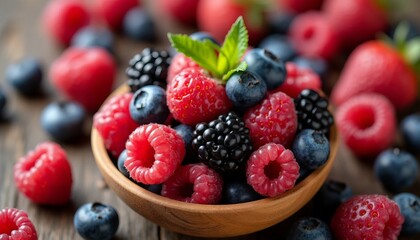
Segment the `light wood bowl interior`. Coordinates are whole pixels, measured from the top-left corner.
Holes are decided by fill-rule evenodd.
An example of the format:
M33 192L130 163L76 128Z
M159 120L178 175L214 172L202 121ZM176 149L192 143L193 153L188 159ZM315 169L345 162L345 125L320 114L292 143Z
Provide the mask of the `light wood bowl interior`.
M91 144L96 163L104 179L111 189L132 209L147 219L169 230L187 235L203 237L227 237L243 235L265 229L286 219L303 207L317 192L327 178L335 159L338 147L337 128L333 125L330 137L330 156L327 163L312 173L290 190L278 197L263 199L246 203L217 205L205 205L186 203L170 199L153 193L139 186L121 174L108 155L101 137L96 129L92 128L91 137ZM124 85L115 91L113 95L128 91L128 87Z

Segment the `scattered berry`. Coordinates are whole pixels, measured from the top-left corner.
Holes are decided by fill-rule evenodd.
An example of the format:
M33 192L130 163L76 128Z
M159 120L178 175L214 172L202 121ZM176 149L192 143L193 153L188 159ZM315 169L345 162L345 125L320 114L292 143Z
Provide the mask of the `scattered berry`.
M5 240L15 240L19 239L28 240L36 240L38 239L36 230L33 224L25 211L14 208L5 208L0 210L0 239Z
M184 166L180 166L173 175L173 176L163 183L162 192L162 196L189 203L206 204L213 204L218 203L221 198L222 194L223 180L221 176L215 171L203 164L189 164Z
M323 4L324 0L277 0L277 1L282 9L286 9L286 10L297 14L300 13L306 12L310 10L319 10Z
M420 233L420 198L414 194L408 193L401 193L394 196L393 199L398 205L402 214L404 217L404 222L402 226L402 230L401 231L402 235L411 235Z
M216 44L220 45L216 40L211 34L207 32L199 31L200 32L195 32L191 34L190 35L191 39L197 40L201 41L208 40Z
M298 69L302 69L307 68L305 69L310 69L322 78L326 77L328 70L328 65L326 61L324 59L320 58L312 58L301 56L299 56L293 59L293 63L297 66Z
M233 180L225 182L223 189L222 200L223 203L228 204L232 204L248 202L260 199L263 197L255 191L250 185L245 182L239 181L231 181Z
M14 169L14 177L15 183L20 192L32 201L39 204L52 205L62 205L68 202L71 196L72 180L72 173L70 164L67 158L66 152L57 144L50 142L45 142L38 145L34 150L30 151L15 164Z
M283 35L277 34L273 34L266 37L262 40L258 46L258 48L268 50L281 60L285 62L290 61L297 55L297 53L293 45L288 37Z
M103 48L113 55L114 49L114 38L112 33L108 29L90 26L86 26L77 31L73 37L71 42L71 46L84 48L99 47Z
M331 231L328 225L320 219L312 217L304 217L294 222L287 236L286 240L307 240L316 239L333 240Z
M85 204L78 208L74 216L74 226L76 230L84 239L95 240L108 240L112 239L118 229L119 223L119 217L117 211L111 206L96 202Z
M197 162L196 155L193 150L192 147L192 143L194 136L194 128L190 126L184 124L180 124L176 126L175 125L174 129L182 138L184 142L185 149L186 151L184 159L182 163L185 165L185 164Z
M198 64L194 62L194 61L183 54L181 53L177 53L173 58L168 69L167 82L169 84L171 83L173 78L183 70L187 68L200 68Z
M165 125L155 124L149 124L145 125L142 125L131 133L126 144L127 154L127 159L124 165L129 172L132 179L143 184L159 184L165 182L175 171L181 163L185 154L185 149L183 140L173 129Z
M117 163L117 167L120 172L126 177L129 178L130 176L129 172L128 171L125 167L124 165L126 160L127 160L127 151L126 149L121 152L122 153L118 156Z
M247 171L246 169L247 182L252 186L255 191L264 196L273 197L278 196L293 187L299 175L299 166L294 157L293 152L284 148L281 144L269 143L260 147L260 148L253 152L247 163Z
M118 31L122 28L123 21L125 16L129 10L138 6L141 1L135 0L94 0L92 3L92 8L94 13L97 18L105 22L110 29Z
M200 0L158 0L160 1L156 1L162 14L167 15L168 15L174 20L178 22L186 25L195 26L196 22L197 8L199 1Z
M416 153L420 153L420 113L414 113L404 117L400 124L400 129L404 142L410 151L412 151Z
M304 168L314 170L325 164L327 162L330 152L330 146L329 142L327 138L321 131L310 129L305 129L300 131L295 138L291 149L300 167L300 168Z
M360 239L394 239L396 240L401 230L404 219L397 204L384 195L358 195L349 199L340 205L336 211L331 222L331 229L337 239L349 240Z
M290 26L296 16L297 15L288 11L282 11L279 13L277 12L269 13L267 17L270 30L271 34L278 34L285 35L289 32Z
M124 17L123 22L123 31L125 35L135 40L142 41L151 41L155 40L156 36L155 24L153 19L147 10L139 7L131 8Z
M6 80L12 87L25 96L33 96L39 93L41 89L43 74L41 63L37 59L33 58L26 58L8 66L6 70L5 76Z
M267 85L265 81L258 75L254 73L247 70L248 71L234 73L228 80L225 87L226 92L227 96L234 106L245 109L253 106L259 103L266 96L267 90Z

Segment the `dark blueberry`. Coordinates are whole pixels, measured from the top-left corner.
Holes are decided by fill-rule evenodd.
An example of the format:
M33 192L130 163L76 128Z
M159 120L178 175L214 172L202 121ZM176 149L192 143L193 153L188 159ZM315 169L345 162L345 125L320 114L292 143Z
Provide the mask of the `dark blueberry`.
M273 53L276 56L285 62L290 61L297 55L297 53L294 47L286 35L274 34L268 36L262 40L258 46L258 48L266 49Z
M119 170L125 177L130 178L130 174L124 165L124 164L127 159L127 151L125 148L120 154L118 158L117 165L117 167Z
M149 191L159 195L161 194L162 186L162 184L154 184L150 185L143 185L142 187Z
M167 119L169 115L169 110L166 103L166 91L162 88L158 86L153 85L149 85L141 88L135 92L129 106L130 115L134 120L140 124L155 123L164 123Z
M207 32L199 31L200 32L195 32L191 34L190 33L190 38L194 39L195 40L201 41L208 40L218 45L220 45L219 44L211 34Z
M267 86L264 80L259 76L249 71L234 73L228 80L225 87L226 93L229 98L235 107L247 108L255 105L259 103L265 96L267 92Z
M26 96L33 96L39 94L41 87L42 82L43 74L42 68L40 63L37 59L31 58L26 58L18 62L10 65L6 68L6 79L8 83L20 93Z
M286 239L287 240L328 240L333 239L332 236L331 231L329 227L326 223L319 219L312 217L305 217L298 220L292 225L289 233Z
M192 142L194 135L194 130L195 129L190 126L184 124L180 124L174 127L174 128L177 133L182 137L186 151L185 158L184 156L183 164L194 163L192 162L197 162L196 155L195 157L194 152L192 148Z
M128 11L125 16L123 22L123 28L124 34L133 39L141 41L153 41L156 36L155 25L153 20L150 14L146 10L142 8L136 7Z
M294 57L293 62L300 68L306 68L310 69L320 76L321 78L325 78L328 70L328 65L326 61L324 59L320 58L310 58L302 56L299 56L295 58Z
M301 167L299 169L299 176L296 182L298 183L302 181L313 172L313 170Z
M396 148L383 151L376 159L374 163L374 172L385 188L393 192L398 192L412 186L417 177L418 173L418 165L415 157L410 153L400 149Z
M83 107L77 103L69 101L65 102L54 102L47 105L43 110L41 114L40 121L42 128L53 138L59 141L64 142L69 142L73 141L82 136L84 129L84 124L86 116L86 113Z
M330 151L330 145L328 140L324 134L320 131L315 130L311 129L305 129L300 132L296 136L292 146L292 151L300 167L310 170L316 169L324 164L328 159Z
M119 224L119 217L115 209L111 206L100 203L95 202L93 203L88 203L81 206L76 212L74 216L74 225L76 230L84 239L93 240L107 240L112 239L116 232L118 228Z
M416 113L407 116L401 121L400 128L403 139L409 150L414 152L416 153L420 153L420 113Z
M232 204L248 202L260 199L262 198L250 185L245 182L239 181L227 181L224 186L223 189L223 193L222 202L226 204Z
M290 26L294 19L296 15L290 12L282 11L283 12L274 11L273 13L268 15L268 23L270 28L270 32L273 34L280 34L287 35L289 31Z
M0 89L0 118L6 106L7 102L7 98L4 92L2 92L4 91Z
M411 235L420 233L420 198L412 193L401 193L393 197L393 199L399 207L401 212L404 217L404 222L401 231L402 235Z
M270 51L266 49L256 48L248 51L245 56L244 61L248 64L247 70L255 73L261 77L265 81L267 85L267 89L270 90L274 89L278 87L285 81L286 77L286 69L285 62L277 57Z
M106 49L109 53L113 54L114 39L113 35L108 29L104 28L100 28L91 26L88 26L81 29L76 33L72 39L71 44L73 46L81 47L85 48L96 47L100 47Z

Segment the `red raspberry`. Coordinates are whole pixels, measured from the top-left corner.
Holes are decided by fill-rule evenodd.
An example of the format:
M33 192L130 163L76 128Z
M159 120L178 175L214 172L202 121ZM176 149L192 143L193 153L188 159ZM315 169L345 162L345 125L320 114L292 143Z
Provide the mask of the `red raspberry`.
M315 72L310 69L306 68L299 68L295 63L291 62L287 62L286 64L287 76L285 82L272 92L276 92L280 91L285 93L293 98L297 98L301 91L305 89L321 90L322 82L319 76Z
M98 131L103 139L106 148L114 157L118 157L125 148L126 142L129 136L139 125L131 118L129 111L129 105L133 95L132 93L126 93L122 95L117 95L111 98L107 101L104 104L100 109L94 116L93 121L93 125Z
M90 21L90 16L88 11L81 1L73 0L51 0L48 4L44 10L43 15L43 24L46 31L58 42L62 44L67 46L70 42L73 36L77 31L83 27L88 25Z
M70 164L67 158L66 152L57 144L50 142L45 142L38 145L34 150L29 152L16 163L14 167L14 179L18 189L27 197L34 202L39 204L54 205L61 205L67 203L69 200L71 195L72 181L72 173Z
M342 104L337 110L336 115L336 121L338 129L347 146L358 156L367 158L374 157L381 152L392 145L396 132L396 119L394 107L390 101L382 95L374 93L369 93L355 96Z
M120 30L122 27L123 20L127 12L131 9L135 7L140 5L140 1L136 0L95 0L92 4L93 11L96 17L106 23L110 29L116 30Z
M182 71L172 79L172 81L167 89L167 103L170 111L175 119L187 125L194 125L198 123L211 121L219 116L228 112L232 105L226 94L224 86L220 84L215 80L205 75L201 69L195 68L189 68Z
M270 94L259 104L253 107L246 112L244 116L245 125L250 129L250 136L255 149L256 149L265 144L271 142L281 144L285 146L289 146L294 138L296 133L298 123L297 122L297 116L294 103L292 98L282 92L275 92L277 93Z
M322 5L324 0L277 0L281 8L287 11L292 12L297 14L311 10L316 10L320 9Z
M72 47L66 50L52 65L50 71L50 78L55 87L61 92L71 99L79 103L89 111L95 111L111 92L114 83L116 68L114 61L107 51L100 48L93 48L85 49Z
M187 68L193 67L194 68L199 68L199 65L196 63L191 59L187 57L183 54L181 53L179 53L175 55L171 61L171 63L168 70L167 83L170 84L173 78L179 73L183 70Z
M185 202L203 204L217 204L221 198L222 193L223 181L222 177L215 171L202 163L197 164L189 164L179 167L172 177L167 180L163 185L161 194L166 197Z
M385 240L396 240L400 232L404 219L397 204L384 195L359 195L351 198L340 205L334 214L331 223L331 228L336 238L342 240L366 239Z
M339 40L332 26L325 16L318 12L307 12L296 17L291 24L289 34L296 50L302 55L309 57L319 57L325 59L330 59L338 52L339 44Z
M264 196L273 197L277 196L292 188L295 184L296 181L299 176L299 166L292 151L286 149L280 144L268 143L252 153L247 163L246 175L248 184L252 186L255 191Z
M142 125L135 130L134 130L126 144L127 154L127 158L124 165L130 174L131 178L143 184L159 184L165 182L175 171L180 165L185 155L185 151L184 142L181 136L173 129L165 125L157 124L151 123L153 124Z
M1 210L0 211L0 239L5 240L36 240L38 239L36 230L33 224L25 211L14 208L6 208Z

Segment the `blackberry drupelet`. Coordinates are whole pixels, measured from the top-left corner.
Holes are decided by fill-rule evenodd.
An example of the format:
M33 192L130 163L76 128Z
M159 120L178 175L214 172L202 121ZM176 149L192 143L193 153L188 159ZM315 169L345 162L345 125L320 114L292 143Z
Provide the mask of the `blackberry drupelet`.
M240 168L248 159L253 150L249 134L249 130L241 118L234 112L230 112L227 114L221 115L216 119L208 123L201 123L197 124L194 133L192 144L193 149L197 151L199 160L214 169L222 173L230 173Z
M295 100L295 105L297 113L298 119L298 131L305 129L312 129L321 131L328 137L329 130L334 121L332 114L329 112L328 107L329 103L327 98L320 96L319 93L314 90L310 89L304 89Z
M132 58L129 62L129 66L126 70L126 74L129 78L127 82L132 92L134 92L140 88L147 85L157 85L165 89L166 89L166 81L168 70L169 65L171 60L170 55L167 51L162 50L162 51L155 50L151 48L145 48L142 52L135 55Z

